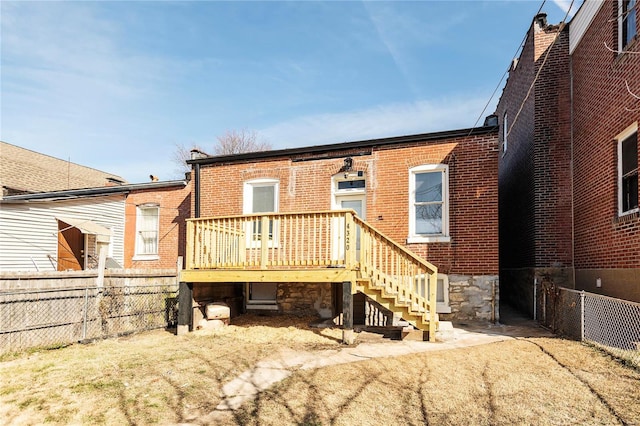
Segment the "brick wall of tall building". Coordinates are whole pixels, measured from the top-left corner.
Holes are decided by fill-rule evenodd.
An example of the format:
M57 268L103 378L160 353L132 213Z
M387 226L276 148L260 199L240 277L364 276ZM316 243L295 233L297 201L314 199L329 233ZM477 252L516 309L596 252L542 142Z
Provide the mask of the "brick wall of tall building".
M568 52L569 34L568 27L547 26L536 33L535 66L539 76L534 87L535 93L534 146L535 226L535 267L569 267L573 266L572 234L571 139L570 109L571 105L569 61Z
M191 184L187 182L186 186L175 186L159 189L138 190L130 193L126 199L125 214L125 268L147 269L170 268L176 268L178 256L184 256L185 251L186 233L185 219L190 218L191 200ZM135 260L136 230L137 206L143 204L158 204L159 211L158 259L148 260Z
M501 268L552 267L572 266L571 217L571 146L570 117L570 83L568 49L568 27L561 31L558 26L547 25L543 14L535 18L518 61L510 70L509 77L496 111L501 128L500 143L504 142L505 112L507 117L507 150L501 154L499 163L501 248Z
M640 95L640 38L636 35L625 53L619 54L606 49L618 50L617 1L605 1L578 45L572 54L573 102L575 252L575 269L617 269L640 268L640 218L637 213L618 218L618 157L616 136L631 125L640 121L640 101L632 95ZM640 34L640 11L636 10L636 31ZM636 277L637 296L640 300L640 286ZM594 285L591 281L580 286L585 287ZM625 88L628 83L631 93Z
M410 248L437 266L443 274L498 275L498 239L497 130L479 135L378 146L357 151L338 151L328 154L329 158L293 158L287 157L220 164L202 165L200 169L200 217L242 214L243 208L243 183L253 179L277 179L279 183L279 212L299 212L332 209L332 178L343 166L345 157L353 157L353 170L362 171L366 182L366 220L386 235L403 245L407 241L409 230L409 168L426 164L449 164L450 220L451 243L410 244Z
M506 84L496 110L499 122L500 131L499 138L500 146L503 147L506 133L507 149L502 148L499 157L499 206L500 228L500 268L519 268L535 265L535 219L534 212L535 196L533 183L534 179L534 163L533 148L534 134L535 92L527 96L535 75L534 46L535 46L533 26L528 33L526 41L519 58L512 63ZM505 113L507 120L505 131Z

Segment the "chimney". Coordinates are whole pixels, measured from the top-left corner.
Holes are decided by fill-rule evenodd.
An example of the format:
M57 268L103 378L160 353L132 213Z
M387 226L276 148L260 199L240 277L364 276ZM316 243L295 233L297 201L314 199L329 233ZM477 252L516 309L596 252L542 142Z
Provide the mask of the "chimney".
M152 182L157 182L159 180L157 176L153 175L151 175L149 176Z
M534 17L534 32L538 32L544 29L547 25L547 14L545 13L540 13Z

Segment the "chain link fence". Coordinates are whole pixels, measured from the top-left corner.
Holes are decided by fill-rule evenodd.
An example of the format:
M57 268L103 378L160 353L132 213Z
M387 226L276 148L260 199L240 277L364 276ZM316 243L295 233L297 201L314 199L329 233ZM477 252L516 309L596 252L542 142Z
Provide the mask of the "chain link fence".
M70 288L60 289L42 289L0 292L0 353L14 352L30 348L60 346L75 342L117 336L146 330L176 326L177 320L177 295L178 287L174 285L147 285L139 286Z
M551 329L554 333L577 340L591 343L636 367L640 369L640 303L623 300L586 292L557 287L542 282L536 286L535 311L537 320L543 325Z

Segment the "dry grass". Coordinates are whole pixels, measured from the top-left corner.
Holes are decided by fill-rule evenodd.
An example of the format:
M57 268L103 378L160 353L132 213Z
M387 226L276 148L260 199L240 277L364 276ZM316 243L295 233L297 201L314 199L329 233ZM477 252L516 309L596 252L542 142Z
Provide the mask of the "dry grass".
M632 424L640 421L640 373L622 365L596 349L575 342L545 338L527 338L467 348L377 359L307 371L299 371L232 413L216 417L216 424L337 424L488 424ZM163 331L30 354L0 363L0 419L9 424L143 424L202 423L220 402L220 387L257 362L285 348L300 351L339 349L340 330L310 330L306 325L308 319L242 317L235 325L216 332L200 332L178 337Z

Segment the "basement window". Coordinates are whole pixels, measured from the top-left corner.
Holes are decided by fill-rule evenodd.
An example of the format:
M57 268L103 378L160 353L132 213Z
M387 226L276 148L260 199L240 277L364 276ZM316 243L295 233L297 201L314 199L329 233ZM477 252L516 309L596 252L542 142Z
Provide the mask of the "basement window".
M437 282L436 301L436 311L438 314L451 313L451 309L449 301L449 280L447 275L443 274L438 274ZM426 280L426 275L419 275L420 279L416 281L416 291L421 297L428 298L429 292L429 283L427 278Z
M637 122L618 136L618 185L618 198L619 216L635 212L639 210L638 197L638 141Z

